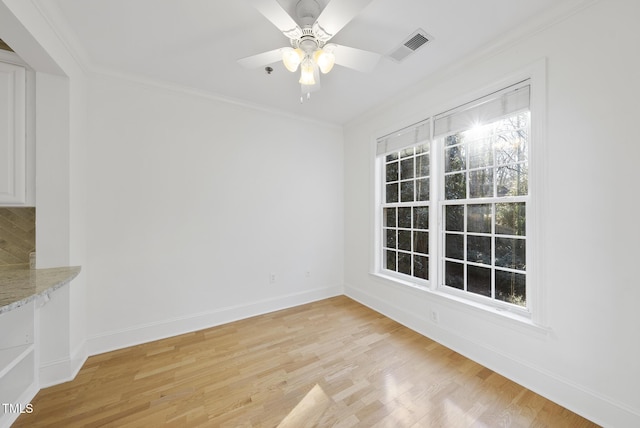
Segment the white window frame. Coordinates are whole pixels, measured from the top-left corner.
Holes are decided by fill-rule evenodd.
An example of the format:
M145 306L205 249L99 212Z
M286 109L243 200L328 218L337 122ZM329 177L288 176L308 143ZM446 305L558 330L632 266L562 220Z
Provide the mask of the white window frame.
M428 221L431 221L431 199L424 201L419 200L416 185L418 180L425 178L429 179L429 194L431 190L431 171L427 177L415 175L407 181L399 172L398 202L386 203L386 177L381 177L381 191L379 195L379 204L377 205L378 215L381 219L378 233L380 240L379 257L377 261L381 271L385 265L386 251L385 239L386 221L383 211L387 208L410 208L413 216L415 207L427 207L429 211ZM427 145L429 149L423 153L413 155L404 159L414 159L414 168L417 167L417 158L426 154L430 159L432 155L429 136L432 132L431 121L427 119L406 127L378 140L377 147L377 169L382 172L388 154L400 152L405 148ZM414 284L423 287L428 287L428 281L419 277L390 270L384 270L385 274L390 276L401 282ZM401 201L401 183L412 180L414 184L414 201ZM430 255L421 253L412 246L411 250L403 250L399 248L399 236L396 236L397 244L396 253L410 253L413 268L415 256L425 257L429 258L428 267L430 273L431 261ZM394 228L398 231L405 230L410 230L412 235L416 232L427 232L431 237L432 229L430 222L427 229L417 228L413 224L409 227L398 225ZM398 160L399 169L403 159L401 156ZM431 246L431 238L427 244Z
M446 112L528 79L531 88L529 110L531 115L530 136L528 159L528 183L529 191L526 216L527 226L527 247L526 251L527 269L527 305L526 309L507 304L488 302L484 299L475 299L472 293L452 291L438 286L442 281L444 273L443 261L442 215L440 215L443 203L441 180L443 168L441 156L442 152L439 140L431 141L431 166L430 170L431 184L429 207L430 214L429 225L430 240L429 245L429 280L425 281L403 275L397 275L383 269L383 255L382 212L384 177L382 177L384 158L373 151L374 160L375 208L373 217L374 237L374 245L372 253L372 274L388 283L416 288L430 294L435 294L451 301L496 313L521 321L546 328L548 321L545 269L541 261L540 243L544 238L541 222L547 185L545 172L546 144L546 60L542 59L492 84L453 100L449 104L431 110L435 112ZM438 114L426 115L414 118L409 124L431 119L432 137L434 119ZM409 125L403 124L394 129L403 129ZM391 134L389 130L378 135Z

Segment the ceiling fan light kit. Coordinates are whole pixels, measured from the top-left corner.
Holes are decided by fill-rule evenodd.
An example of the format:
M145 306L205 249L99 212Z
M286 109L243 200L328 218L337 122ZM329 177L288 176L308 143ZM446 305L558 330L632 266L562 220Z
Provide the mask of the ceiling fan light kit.
M296 7L297 22L284 10L277 0L248 0L288 38L291 46L241 59L239 63L249 68L270 64L279 57L288 71L295 72L300 68L301 103L306 95L309 100L311 92L318 90L320 86L319 75L329 73L336 63L359 71L371 71L380 58L379 54L327 42L362 10L372 0L331 0L323 10L316 0L299 0Z
M303 61L301 67L301 73L299 83L306 86L312 86L316 84L314 73L314 67L315 65L310 57L306 57Z
M324 48L314 51L314 59L323 74L326 74L330 72L335 64L335 55L333 52L336 46L328 43Z
M282 60L284 65L288 71L293 72L297 71L298 68L302 61L304 57L304 53L300 48L295 49L291 48L282 48Z

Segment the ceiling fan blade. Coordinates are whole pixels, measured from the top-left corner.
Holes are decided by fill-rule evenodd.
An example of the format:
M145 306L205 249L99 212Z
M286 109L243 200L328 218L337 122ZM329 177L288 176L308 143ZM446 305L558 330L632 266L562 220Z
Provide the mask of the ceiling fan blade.
M291 39L296 39L302 36L302 30L292 17L284 10L277 0L249 0L250 3L263 15L271 22L287 37Z
M256 68L278 62L282 60L282 48L281 48L265 52L247 57L239 59L238 63L244 67L250 69Z
M337 33L358 14L373 0L331 0L327 5L313 25L314 33L323 41L327 41Z
M363 72L370 72L375 68L381 57L381 55L376 53L341 45L335 45L334 51L335 59L335 63L339 65Z

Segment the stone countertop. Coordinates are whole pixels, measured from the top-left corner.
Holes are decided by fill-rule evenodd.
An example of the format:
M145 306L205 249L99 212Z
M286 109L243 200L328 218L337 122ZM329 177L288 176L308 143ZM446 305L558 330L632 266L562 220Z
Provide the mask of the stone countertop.
M0 267L0 314L10 311L24 305L33 300L41 296L47 296L54 291L68 283L78 275L81 269L79 266L73 267L61 267L41 269L30 269L28 265L15 265L17 266Z

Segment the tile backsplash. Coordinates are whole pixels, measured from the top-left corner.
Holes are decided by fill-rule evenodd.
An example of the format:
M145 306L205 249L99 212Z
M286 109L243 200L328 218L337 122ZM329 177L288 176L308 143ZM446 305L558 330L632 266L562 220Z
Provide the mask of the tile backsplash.
M20 264L29 264L29 254L35 250L35 243L36 219L35 208L31 207L0 207L0 266Z

